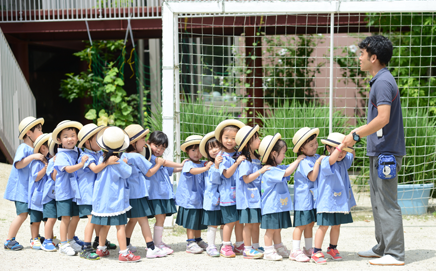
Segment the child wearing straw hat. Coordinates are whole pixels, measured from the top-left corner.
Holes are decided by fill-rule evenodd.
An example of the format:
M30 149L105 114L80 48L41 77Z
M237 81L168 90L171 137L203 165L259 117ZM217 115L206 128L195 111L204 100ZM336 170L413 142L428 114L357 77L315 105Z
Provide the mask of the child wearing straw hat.
M298 159L289 165L280 165L284 159L287 148L286 142L282 140L279 132L273 136L266 136L261 142L259 149L259 153L261 156L261 161L265 166L264 173L261 178L261 191L262 195L261 199L262 203L261 207L262 213L261 228L266 229L264 240L265 242L265 248L264 259L276 261L289 257L289 252L286 247L282 244L281 237L281 230L292 226L290 218L290 213L293 209L293 205L287 184L291 175L296 169L301 160Z
M236 182L237 176L236 171L241 162L245 160L245 156L240 155L235 162L234 157L236 153L235 149L236 145L235 139L237 132L246 125L239 120L229 119L221 122L215 129L215 138L221 143L222 147L220 155L222 158L219 168L221 175L221 183L219 187L220 195L220 206L222 217L222 221L224 225L223 238L223 245L220 251L220 256L228 258L234 258L236 254L241 256L244 250L243 233L243 224L239 224L238 212L236 208ZM233 250L230 239L234 226L235 228L236 242Z
M176 195L176 203L179 207L176 222L179 225L187 229L187 238L186 253L199 254L206 250L209 245L201 239L201 230L208 228L202 224L203 210L203 199L205 175L214 163L210 161L199 160L203 157L199 148L199 144L203 137L198 135L192 135L187 137L185 141L181 146L181 150L187 153L189 160L185 162L182 171L178 185Z
M259 230L261 219L261 186L260 175L264 173L264 169L261 164L259 155L257 151L261 142L259 136L259 127L257 124L255 127L245 126L239 130L236 136L236 144L239 146L237 151L246 157L246 160L242 161L237 170L236 193L236 206L238 210L239 218L239 223L244 224L243 235L245 249L242 256L247 259L254 259L263 258L263 248L259 249Z
M156 258L168 256L166 253L154 244L148 220L153 214L148 198L149 194L145 176L151 177L153 175L158 171L161 165L159 163L153 166L149 161L151 158L151 149L146 143L145 138L149 132L149 129L145 129L141 126L137 124L133 124L126 127L125 131L128 135L130 140L130 144L126 151L122 154L122 158L128 158L128 163L132 168L132 174L127 179L130 191L129 198L129 202L132 208L126 213L129 220L126 226L126 241L127 247L132 253L136 253L136 248L130 243L130 239L133 233L134 228L137 222L141 227L143 236L147 246L146 258ZM142 155L143 150L148 150L143 154Z
M57 172L55 184L57 216L61 219L60 232L61 241L60 252L67 255L74 255L81 251L82 247L74 239L76 227L80 219L79 214L79 209L76 201L81 198L77 177L77 171L83 167L89 156L84 156L78 164L78 160L80 155L79 150L76 146L78 139L78 132L84 126L76 121L65 120L59 123L52 134L52 138L58 145L54 166ZM71 253L73 249L75 254Z
M317 137L320 129L316 128L303 127L297 131L293 138L294 147L293 152L298 154L298 157L301 161L294 175L294 219L293 246L293 250L290 256L290 260L301 262L309 262L313 251L312 245L313 227L316 220L316 211L314 205L314 196L312 195L315 183L318 177L320 167L320 163L323 157L316 153L318 146ZM301 238L304 230L305 246L302 251L300 248Z
M208 247L205 249L207 254L212 257L219 257L220 255L215 244L216 234L218 226L223 224L222 221L222 217L220 209L220 199L219 186L221 183L221 178L219 170L219 165L222 160L222 156L218 156L218 154L221 150L221 144L215 137L215 132L210 132L203 137L200 142L199 147L200 152L203 157L207 157L208 162L212 162L214 166L211 166L208 171L204 173L204 185L203 208L202 224L207 226L207 235ZM220 233L221 237L221 241L223 241L223 229L221 225Z
M351 208L356 205L347 170L351 167L355 154L354 149L346 146L342 143L346 136L339 133L331 133L327 139L320 140L325 146L325 155L328 151L330 155L324 158L321 163L321 167L318 180L315 184L317 219L319 227L315 236L315 245L311 261L317 264L325 264L326 260L321 249L322 243L327 230L331 225L330 238L330 244L327 250L327 254L334 260L343 260L337 249L340 229L340 224L352 223Z
M18 243L15 239L15 237L22 224L26 220L28 213L28 189L30 168L28 165L34 160L44 161L44 157L42 154L33 152L33 144L38 137L42 134L42 126L44 122L43 118L26 117L19 123L19 139L24 141L18 148L15 154L13 165L8 181L3 199L13 201L15 204L17 216L13 221L10 226L4 248L15 251L23 249L23 246Z
M128 249L126 244L125 225L127 222L127 213L131 208L129 201L129 187L126 179L132 174L132 168L127 163L127 158L118 160L118 164L106 166L97 176L94 186L92 201L92 218L91 222L98 225L102 225L97 253L101 257L105 257L110 254L105 245L106 239L110 226L116 226L117 232L117 236L120 249L118 258L120 262L136 262L140 260L141 256L136 256ZM119 157L121 152L125 151L129 145L129 136L121 129L117 127L109 127L100 131L97 135L97 143L103 151L103 155L99 160L99 164L107 162L111 156Z

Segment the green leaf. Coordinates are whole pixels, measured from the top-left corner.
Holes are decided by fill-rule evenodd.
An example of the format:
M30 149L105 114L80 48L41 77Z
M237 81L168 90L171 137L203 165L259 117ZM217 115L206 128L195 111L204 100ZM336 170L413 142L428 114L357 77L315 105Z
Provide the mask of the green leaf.
M95 109L91 109L85 114L85 118L89 120L93 120L97 118L96 110Z
M120 78L116 78L114 83L119 86L124 86L124 81Z

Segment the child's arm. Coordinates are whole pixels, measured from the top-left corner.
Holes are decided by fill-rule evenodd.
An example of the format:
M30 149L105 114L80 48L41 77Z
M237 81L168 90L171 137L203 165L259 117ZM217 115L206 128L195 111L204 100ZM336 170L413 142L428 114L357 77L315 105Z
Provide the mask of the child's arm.
M22 160L15 163L15 167L18 169L20 169L24 168L34 160L37 160L44 161L45 157L41 153L37 153L28 156L22 159Z
M249 183L253 182L255 180L267 171L270 170L270 166L264 166L259 170L249 175L244 175L243 177L243 181L248 184Z
M313 169L307 176L310 181L315 182L318 176L320 168L320 166L322 159L326 156L324 155L318 158L315 163Z
M37 182L41 180L44 176L45 174L46 176L46 170L48 165L46 163L45 165L38 173L36 177L35 182Z
M184 167L177 167L179 168L174 168L173 171L173 173L182 172L183 168Z
M221 156L217 156L215 159L215 168L218 169L219 169L219 166L222 161L223 161L223 157Z
M199 168L194 168L190 169L189 173L193 175L197 175L205 172L209 170L210 168L214 163L210 161L206 164L206 166Z
M82 168L83 168L83 167L85 163L88 159L88 157L89 156L85 155L81 158L81 162L75 165L71 166L67 166L63 169L68 173L73 173L78 170Z
M115 156L111 156L107 161L98 165L97 165L94 163L92 163L88 166L92 172L93 171L96 175L97 174L103 170L106 166L111 165L119 164L119 162L116 162L120 159L119 158Z
M51 176L54 182L55 180L56 182L57 171L58 170L54 169L51 175Z
M246 159L247 158L243 155L242 155L240 156L239 156L236 162L231 166L227 169L223 170L223 176L227 178L229 178L233 175L240 164L240 163Z
M145 175L147 176L145 177L152 177L159 169L163 164L164 163L164 159L163 159L159 157L157 157L155 161L156 162L155 166L154 166L150 169L148 171Z
M329 164L332 165L336 163L340 153L341 153L338 149L338 148L342 150L344 148L344 144L342 143L337 147L336 147L334 151L330 154L329 159Z
M184 163L190 159L186 159L181 163L177 163L172 161L166 160L164 160L163 166L167 167L178 168L182 167L183 168ZM176 172L178 171L173 171Z
M299 164L306 156L304 155L299 155L295 161L289 165L289 166L285 171L284 177L287 177L291 175L297 168Z

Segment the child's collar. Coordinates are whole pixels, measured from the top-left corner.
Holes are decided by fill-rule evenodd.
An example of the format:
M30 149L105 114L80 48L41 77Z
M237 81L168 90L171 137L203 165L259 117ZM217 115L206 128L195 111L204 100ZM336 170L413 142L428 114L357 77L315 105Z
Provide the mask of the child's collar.
M101 151L96 151L90 150L86 148L83 148L83 151L87 153L95 154L99 154L97 153Z
M76 146L75 145L74 149L68 149L62 148L58 148L58 152L64 152L73 151L78 152L78 150Z

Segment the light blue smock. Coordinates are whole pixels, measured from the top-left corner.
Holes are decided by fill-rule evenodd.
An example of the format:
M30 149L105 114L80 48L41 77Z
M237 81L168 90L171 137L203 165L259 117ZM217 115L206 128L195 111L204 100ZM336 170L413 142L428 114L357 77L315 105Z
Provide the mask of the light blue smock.
M165 199L165 200L174 198L173 185L170 178L174 170L174 168L161 166L157 172L151 177L146 177L149 195L149 200L161 199ZM152 154L150 161L153 167L155 166L156 162L155 163L156 157Z
M238 178L236 182L236 205L237 209L242 210L249 208L252 209L261 208L261 179L259 175L253 182L246 184L243 179L243 176L247 176L260 170L262 167L260 160L256 159L253 159L252 162L245 160L240 164L237 170L237 174Z
M274 213L278 213L293 210L293 205L289 191L287 183L290 179L290 176L284 178L285 171L289 165L280 165L276 167L272 167L262 175L261 180L261 189L262 195L261 199L262 203L261 212L262 210L262 215Z
M220 199L219 186L221 183L221 175L219 169L216 169L214 164L206 173L205 176L205 187L203 205L203 209L209 211L213 211L220 210Z
M42 202L43 205L55 199L55 182L52 178L51 175L54 170L54 160L52 157L48 162L48 164L46 172L46 180L44 184Z
M313 156L308 156L300 162L294 174L294 209L297 211L303 211L310 210L314 209L314 202L313 191L315 184L315 182L310 181L308 177L307 177L309 173L313 171L315 163L320 156L318 153Z
M132 167L132 173L127 180L130 189L130 193L129 198L132 199L138 199L150 196L149 195L146 178L145 174L153 167L152 163L145 159L145 157L138 153L123 153L121 159L127 158L128 160L127 164Z
M95 152L88 149L84 148L79 157L78 162L80 162L83 156L87 155L88 159L82 168L76 171L79 190L81 198L76 200L78 205L92 205L92 199L94 184L97 175L88 166L92 164L98 165L98 162L103 153L102 151Z
M43 192L44 186L48 176L44 175L39 181L35 181L39 172L46 166L42 161L38 160L33 160L30 164L30 174L28 180L29 184L28 197L28 208L32 210L43 211L43 202L42 204Z
M203 205L204 181L206 173L207 172L195 175L190 173L190 170L194 168L200 168L205 167L208 161L200 161L199 165L190 160L185 162L182 171L182 173L179 180L175 197L175 201L176 205L183 207L187 209L203 209Z
M236 161L232 158L236 152L230 153L223 152L222 155L223 159L220 164L219 169L221 176L221 183L219 187L220 195L220 206L229 206L236 205L236 189L237 169L234 174L229 178L224 177L223 171L229 169Z
M62 201L71 199L75 202L81 198L77 177L77 171L73 173L69 173L65 171L65 167L70 166L76 165L78 160L77 160L79 155L77 147L73 149L58 148L58 151L54 165L57 172L55 184L56 197L56 201Z

